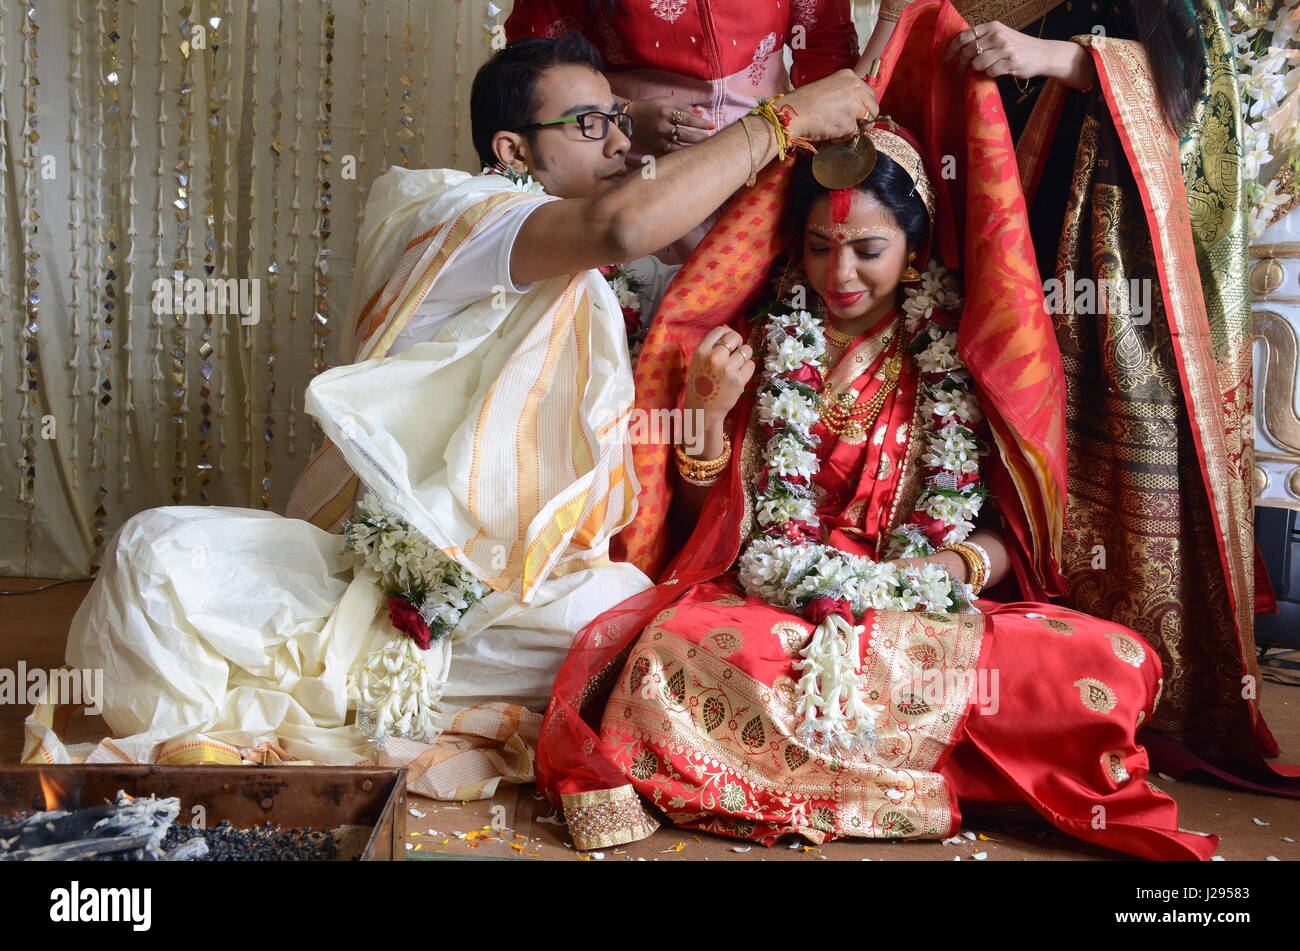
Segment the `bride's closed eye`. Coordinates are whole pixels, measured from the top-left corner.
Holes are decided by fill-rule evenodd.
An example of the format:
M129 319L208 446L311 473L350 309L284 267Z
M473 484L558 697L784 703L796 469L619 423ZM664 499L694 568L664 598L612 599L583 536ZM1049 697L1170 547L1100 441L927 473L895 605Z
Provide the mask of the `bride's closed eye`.
M858 249L854 249L858 258L868 260L878 259L882 255L883 251L865 251ZM810 245L808 248L808 254L818 255L826 253L829 249L829 246L816 246Z

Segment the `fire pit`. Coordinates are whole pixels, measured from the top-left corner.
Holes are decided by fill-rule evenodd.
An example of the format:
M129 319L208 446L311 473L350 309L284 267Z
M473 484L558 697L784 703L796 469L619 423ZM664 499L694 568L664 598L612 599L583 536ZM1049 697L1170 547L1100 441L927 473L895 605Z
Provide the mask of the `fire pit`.
M237 847L253 850L247 857L320 858L375 860L403 859L406 806L404 770L373 767L289 767L110 765L0 766L0 828L14 849L47 847L52 841L76 838L82 843L56 858L92 857L108 849L102 840L109 834L136 837L124 845L129 857L200 858L232 857ZM30 820L33 812L69 813L39 818L40 829ZM91 831L105 817L116 827ZM28 827L20 833L24 816Z

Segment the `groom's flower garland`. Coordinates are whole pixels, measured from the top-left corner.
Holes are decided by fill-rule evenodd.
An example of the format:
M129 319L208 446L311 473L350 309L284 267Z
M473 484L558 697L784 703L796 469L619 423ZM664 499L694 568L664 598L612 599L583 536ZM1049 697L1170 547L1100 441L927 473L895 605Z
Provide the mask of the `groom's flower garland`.
M866 704L857 677L858 639L864 628L850 623L848 617L860 618L866 610L973 612L971 588L934 563L900 568L818 543L819 525L811 483L820 466L815 451L826 340L821 319L783 302L770 309L764 336L765 360L757 398L758 421L766 439L755 487L755 513L760 532L739 559L739 581L746 592L817 621L818 626L795 669L802 670L799 735L805 745L825 752L859 750L874 740L875 709ZM986 451L970 427L980 419L969 376L956 354L956 335L940 312L956 312L961 304L951 273L932 262L917 287L905 289L904 324L921 377L928 477L913 517L891 540L893 557L917 557L968 536L985 492L979 481L978 457Z
M434 709L439 689L426 667L425 654L433 644L451 633L467 609L491 591L399 517L387 512L375 496L367 493L344 530L344 550L356 553L379 577L378 584L387 594L390 621L400 635L370 653L359 668L355 683L359 709L372 721L372 733L376 738L391 734L423 739L435 733Z

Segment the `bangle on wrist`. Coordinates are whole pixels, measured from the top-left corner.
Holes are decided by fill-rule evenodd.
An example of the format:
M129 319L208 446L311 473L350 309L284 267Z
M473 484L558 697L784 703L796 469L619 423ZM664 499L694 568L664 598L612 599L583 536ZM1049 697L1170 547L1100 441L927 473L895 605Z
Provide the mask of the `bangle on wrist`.
M748 114L757 115L766 120L771 127L776 138L776 151L778 159L786 159L795 148L802 148L810 152L815 152L816 148L808 139L789 133L789 126L795 113L792 107L787 105L778 107L774 104L785 95L780 94L770 99L759 97L756 105Z
M966 580L975 594L979 593L986 584L991 573L991 563L987 551L980 545L967 541L940 547L937 551L951 551L958 555L966 565Z
M730 461L732 448L729 435L723 434L723 452L715 458L704 460L694 459L686 455L680 443L675 446L676 463L680 475L692 484L703 485L711 484Z
M745 120L749 117L748 113L740 117L739 121L745 133L748 146L750 165L750 171L745 183L746 187L752 187L756 182L758 167L758 163L753 136L749 127Z

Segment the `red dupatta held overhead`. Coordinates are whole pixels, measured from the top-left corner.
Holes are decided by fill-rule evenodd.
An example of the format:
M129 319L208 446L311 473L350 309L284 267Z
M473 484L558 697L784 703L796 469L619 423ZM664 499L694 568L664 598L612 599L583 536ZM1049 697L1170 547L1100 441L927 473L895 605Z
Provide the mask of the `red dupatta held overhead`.
M1062 405L1063 377L1053 330L1045 310L1011 136L994 80L941 67L943 46L966 25L951 4L932 0L909 6L884 55L876 82L882 111L921 136L926 164L934 170L939 208L933 231L936 258L964 274L966 303L959 338L960 353L974 375L1006 469L991 474L998 494L1017 501L1004 515L1028 557L1017 561L1017 574L1026 594L1058 593L1062 586L1058 570L1065 493L1065 432ZM738 193L668 289L637 364L637 408L649 410L679 407L689 356L706 330L750 313L766 294L768 270L787 245L780 222L792 161L770 164L754 186ZM652 578L659 577L671 555L665 525L672 496L671 445L636 445L633 449L640 489L637 518L614 539L612 556L633 562Z
M1062 371L1053 330L1044 308L1012 140L996 85L991 79L939 67L945 45L967 25L950 3L931 0L909 6L886 51L876 82L883 113L922 134L926 163L937 172L938 212L933 231L936 258L964 273L964 307L958 338L959 353L972 372L1002 463L987 466L1009 532L1008 545L1025 598L1040 598L1061 588L1058 564L1064 508L1065 454ZM691 541L672 559L666 522L672 494L671 445L636 444L633 452L640 488L638 517L614 539L613 556L631 561L660 583L594 619L577 636L558 677L543 726L536 766L539 787L573 819L588 810L595 821L633 826L647 822L624 775L605 755L597 732L601 703L631 644L650 620L688 586L723 574L736 558L745 510L740 453L736 453L708 498ZM780 227L793 160L771 164L754 185L737 194L670 286L635 369L638 409L652 411L679 407L689 358L703 334L720 323L741 326L768 291L769 270L788 242ZM733 419L749 419L753 399L746 397L733 410Z

